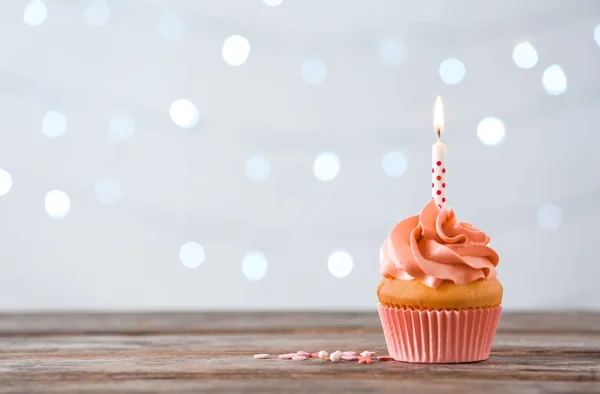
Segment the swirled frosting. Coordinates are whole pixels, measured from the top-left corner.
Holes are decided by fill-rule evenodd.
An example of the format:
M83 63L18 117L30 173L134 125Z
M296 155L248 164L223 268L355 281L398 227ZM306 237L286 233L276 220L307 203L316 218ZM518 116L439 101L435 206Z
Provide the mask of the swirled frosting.
M497 276L496 268L499 258L496 252L488 246L489 238L485 233L465 222L458 222L452 209L441 209L431 199L418 216L409 217L396 224L382 246L380 252L380 271L384 277L405 280L417 280L432 288L437 288L442 282L450 282L456 284L467 284L482 279L491 279Z

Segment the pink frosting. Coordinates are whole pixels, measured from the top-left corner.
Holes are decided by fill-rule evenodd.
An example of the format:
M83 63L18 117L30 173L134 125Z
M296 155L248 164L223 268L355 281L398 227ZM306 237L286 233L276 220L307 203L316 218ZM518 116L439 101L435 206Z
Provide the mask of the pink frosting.
M496 269L499 259L497 253L488 246L489 238L485 233L465 222L458 222L452 208L440 209L432 199L423 209L419 215L407 218L395 225L380 250L380 271L384 277L405 280L417 280L432 288L437 288L442 282L451 282L457 284L467 284L478 280L495 278L497 274Z

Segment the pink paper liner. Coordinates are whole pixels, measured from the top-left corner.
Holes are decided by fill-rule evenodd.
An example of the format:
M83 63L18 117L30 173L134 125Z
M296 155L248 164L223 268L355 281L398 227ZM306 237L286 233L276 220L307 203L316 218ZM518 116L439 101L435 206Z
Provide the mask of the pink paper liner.
M396 360L415 363L454 363L483 361L489 357L494 336L501 312L502 307L487 308L467 310L435 310L427 311L391 308L380 305L378 307L389 355Z

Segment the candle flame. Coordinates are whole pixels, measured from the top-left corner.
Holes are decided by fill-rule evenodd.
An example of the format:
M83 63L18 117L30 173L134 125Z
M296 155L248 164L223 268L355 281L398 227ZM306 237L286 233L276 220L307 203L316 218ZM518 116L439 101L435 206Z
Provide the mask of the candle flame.
M434 114L434 132L438 134L438 135L444 131L444 117L443 104L440 96L438 96L435 103Z

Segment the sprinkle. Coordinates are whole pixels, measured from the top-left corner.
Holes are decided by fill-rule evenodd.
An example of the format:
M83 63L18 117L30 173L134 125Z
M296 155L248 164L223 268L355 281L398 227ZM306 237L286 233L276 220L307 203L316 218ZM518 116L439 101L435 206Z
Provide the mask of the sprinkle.
M316 352L312 353L310 355L311 358L319 358L318 353Z
M339 350L337 350L333 353L337 353L341 355L342 353L343 355L343 352Z
M257 354L253 356L255 359L265 359L269 357L269 354Z
M371 357L362 357L358 359L358 363L361 364L373 364L374 362Z
M343 355L340 357L344 360L349 361L354 361L358 360L358 357L355 355Z
M335 352L330 355L330 360L333 362L339 362L341 358L341 355L339 353Z
M358 353L354 351L345 351L341 354L344 355L355 355Z
M368 357L368 356L370 357L371 356L371 352L366 350L361 353L359 354L363 357Z
M311 354L311 353L304 351L298 351L297 350L296 355L301 356L309 357Z
M307 357L306 356L298 355L294 355L292 358L292 360L297 361L302 361L307 359Z
M286 353L288 354L283 354L279 355L279 358L282 359L292 359L293 356L295 356L295 353Z
M320 359L324 359L328 357L329 355L327 351L323 350L322 350L318 352L318 356Z
M380 361L394 361L394 359L390 356L379 356L378 359Z

